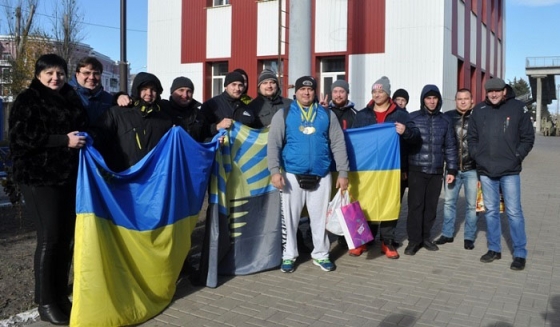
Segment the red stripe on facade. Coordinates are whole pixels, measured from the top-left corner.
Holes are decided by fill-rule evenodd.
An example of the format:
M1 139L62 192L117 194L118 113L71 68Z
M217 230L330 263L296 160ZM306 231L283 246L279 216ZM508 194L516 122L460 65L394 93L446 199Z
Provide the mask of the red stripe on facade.
M258 76L258 70L259 62L257 59L257 23L258 1L232 1L232 13L231 58L228 64L229 71L239 68L243 69L248 73L249 85L248 93L252 98L256 97L256 88ZM275 29L269 33L278 34Z
M385 49L385 34L386 0L348 0L348 47L347 49L349 53L354 54L384 53ZM399 19L399 17L392 17L392 19ZM392 41L398 42L397 39Z
M207 21L206 8L207 0L182 0L182 7L181 38L181 63L191 63L204 62L206 58L206 31Z

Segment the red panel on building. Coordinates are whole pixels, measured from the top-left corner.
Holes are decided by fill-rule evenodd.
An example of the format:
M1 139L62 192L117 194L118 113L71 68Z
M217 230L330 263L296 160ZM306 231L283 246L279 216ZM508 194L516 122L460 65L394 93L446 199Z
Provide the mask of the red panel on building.
M348 53L356 54L384 53L385 49L385 30L386 0L348 0ZM392 19L399 19L397 16Z
M206 31L207 21L206 10L207 0L182 0L182 7L181 42L181 63L191 63L204 62L206 59Z
M248 94L254 98L256 95L256 89L258 69L258 63L255 59L257 58L257 21L258 1L232 1L232 20L233 24L232 29L231 59L228 68L231 71L237 68L242 68L247 72L249 80L249 85ZM277 34L276 29L269 32Z

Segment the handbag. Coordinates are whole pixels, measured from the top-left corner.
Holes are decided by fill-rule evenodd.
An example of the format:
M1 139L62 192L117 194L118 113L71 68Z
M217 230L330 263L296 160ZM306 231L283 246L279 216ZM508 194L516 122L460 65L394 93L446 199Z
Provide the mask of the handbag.
M482 192L481 182L479 181L478 180L477 188L476 209L477 214L478 213L487 211L484 205L483 193ZM500 208L499 212L504 214L505 210L505 204L503 196L501 189L500 190Z
M296 179L298 182L301 189L310 190L315 190L318 186L319 181L321 177L313 175L310 175L296 174Z
M344 192L339 189L331 201L328 206L326 218L326 230L331 233L336 235L343 236L344 234L340 220L344 219L336 209L342 206L350 203L350 199L349 194L347 191Z
M363 245L374 240L371 230L360 206L359 201L356 201L340 207L335 211L340 211L340 215L343 219L340 220L341 226L349 249L354 249L359 246Z

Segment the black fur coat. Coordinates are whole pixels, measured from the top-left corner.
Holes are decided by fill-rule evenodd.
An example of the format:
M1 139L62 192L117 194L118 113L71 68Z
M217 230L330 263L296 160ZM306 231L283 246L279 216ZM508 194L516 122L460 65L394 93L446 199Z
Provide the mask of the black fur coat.
M9 128L10 150L13 163L14 180L18 183L27 185L44 186L62 185L75 182L78 162L78 150L68 148L68 138L67 134L73 131L83 131L87 126L87 115L79 97L67 83L57 92L45 86L34 77L28 89L18 95L12 107L9 117Z

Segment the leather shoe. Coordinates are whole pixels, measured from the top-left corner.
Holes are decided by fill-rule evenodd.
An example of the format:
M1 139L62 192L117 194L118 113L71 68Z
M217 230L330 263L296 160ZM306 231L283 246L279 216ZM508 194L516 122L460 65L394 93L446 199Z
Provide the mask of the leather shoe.
M468 250L470 250L474 249L474 241L470 240L464 240L464 248Z
M409 242L407 247L406 247L404 252L406 256L407 255L415 255L418 250L420 249L421 245L422 244L417 243Z
M453 243L454 239L453 237L447 237L442 235L442 236L435 241L435 244L440 245L442 245L448 243Z
M46 305L39 305L38 310L41 320L49 322L55 325L69 325L69 317L61 311L60 307L56 304L48 304Z
M512 270L516 270L519 271L524 269L525 268L526 260L525 258L518 257L514 257L514 259L510 267Z
M433 251L438 251L439 249L439 247L435 244L432 242L428 240L424 240L422 245L426 250Z
M485 263L489 263L495 260L497 260L501 259L501 254L502 253L489 250L487 253L480 258L480 261Z

